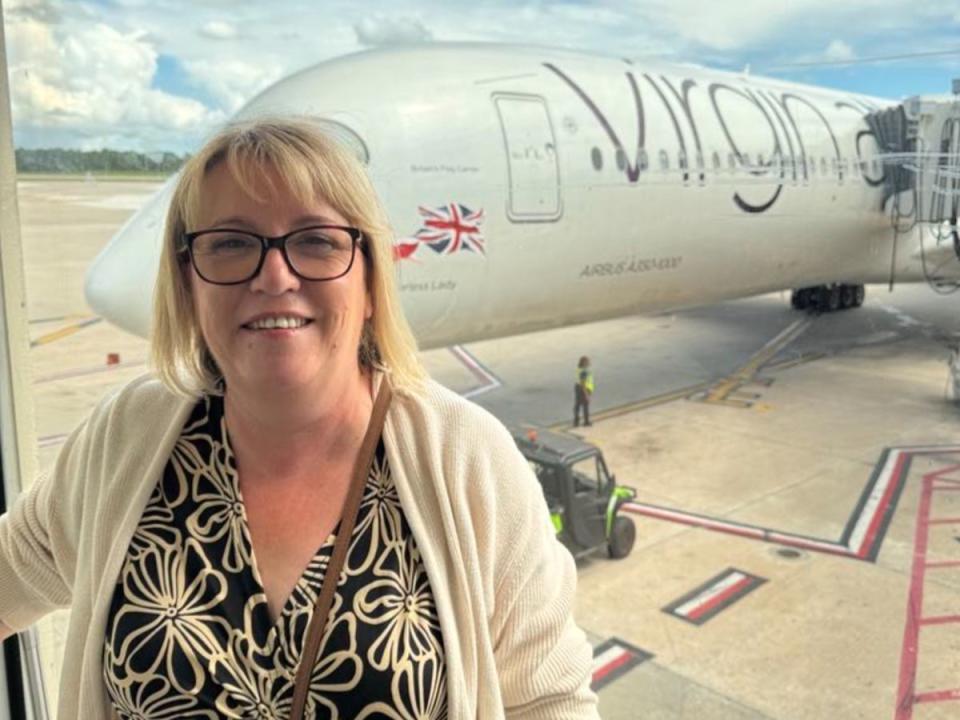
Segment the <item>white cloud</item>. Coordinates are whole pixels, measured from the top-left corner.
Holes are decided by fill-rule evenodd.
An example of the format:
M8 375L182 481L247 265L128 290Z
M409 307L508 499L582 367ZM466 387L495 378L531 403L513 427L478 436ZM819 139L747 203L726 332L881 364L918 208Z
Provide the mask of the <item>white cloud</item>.
M851 46L841 40L833 39L824 52L823 58L828 61L836 61L840 62L854 59L856 56Z
M184 61L184 68L196 84L204 89L219 102L226 112L231 114L262 89L283 77L286 69L278 63L265 57L250 61L235 58L227 59L204 59Z
M353 26L358 40L362 45L375 46L393 44L403 44L430 41L433 37L431 31L422 24L419 20L405 17L388 17L380 15L375 15L364 17Z
M29 17L22 16L8 25L12 60L10 65L11 99L15 127L34 134L43 129L71 129L86 137L120 131L124 134L141 134L146 143L151 137L209 126L222 116L194 100L171 95L151 87L157 64L157 52L136 33L123 34L105 24L92 24L65 32L62 25L49 25Z
M205 23L200 29L200 34L208 38L224 40L237 37L237 30L235 26L225 21L216 20Z
M651 56L738 68L749 62L759 74L770 66L927 50L950 46L950 31L960 19L955 3L932 0L792 0L773 4L768 0L741 0L737 3L708 3L703 0L523 0L474 0L468 3L445 0L272 0L268 3L232 0L113 0L106 2L59 0L3 0L18 131L72 127L82 137L140 134L146 139L177 138L184 124L199 127L226 116L267 85L299 69L366 47L424 41L485 41L559 46L619 57L644 58ZM210 106L151 88L160 55L173 58ZM931 65L949 60L931 58Z
M52 23L60 21L60 14L54 0L8 0L4 4L4 14L11 18L29 18L42 22Z

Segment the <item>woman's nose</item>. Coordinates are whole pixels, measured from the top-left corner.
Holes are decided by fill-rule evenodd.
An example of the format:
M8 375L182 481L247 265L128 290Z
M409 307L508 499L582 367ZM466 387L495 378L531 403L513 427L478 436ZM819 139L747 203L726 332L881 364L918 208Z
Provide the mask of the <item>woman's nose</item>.
M298 289L300 285L300 279L291 269L281 251L277 248L271 248L266 253L260 271L251 282L251 290L265 292L269 294L277 294Z

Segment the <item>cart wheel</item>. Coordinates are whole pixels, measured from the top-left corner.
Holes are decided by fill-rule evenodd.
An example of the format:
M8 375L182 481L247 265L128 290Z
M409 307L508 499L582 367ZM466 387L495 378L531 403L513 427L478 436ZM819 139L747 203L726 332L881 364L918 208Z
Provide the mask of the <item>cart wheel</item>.
M630 552L634 544L636 532L634 522L629 518L619 515L614 520L612 531L608 543L608 549L610 557L616 559L620 559L626 557Z

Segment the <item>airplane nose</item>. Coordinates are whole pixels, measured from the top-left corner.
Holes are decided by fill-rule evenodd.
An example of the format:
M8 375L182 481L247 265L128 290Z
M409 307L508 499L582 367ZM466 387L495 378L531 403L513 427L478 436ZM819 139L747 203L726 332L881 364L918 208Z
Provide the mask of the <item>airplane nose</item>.
M177 176L174 176L118 231L94 260L87 272L84 291L87 302L96 313L125 330L142 337L148 337L151 320L152 297L162 244L165 216L173 191Z

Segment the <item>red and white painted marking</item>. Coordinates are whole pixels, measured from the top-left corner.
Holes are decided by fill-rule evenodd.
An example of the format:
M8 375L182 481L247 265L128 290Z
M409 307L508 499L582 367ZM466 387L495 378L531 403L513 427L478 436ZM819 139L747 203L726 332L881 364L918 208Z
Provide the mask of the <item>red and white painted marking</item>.
M674 610L674 614L689 620L699 620L712 610L720 607L755 584L755 579L740 572L733 572L722 580Z
M479 381L479 385L463 393L463 397L470 398L502 386L501 381L462 345L455 345L448 348L452 355Z
M665 607L663 611L693 624L701 625L764 583L765 579L733 568L729 568L681 598Z
M811 537L785 531L691 513L678 509L637 502L625 503L623 510L653 518L781 545L872 562L876 559L899 496L908 475L910 463L915 456L922 455L947 454L960 452L960 446L919 446L913 447L890 448L884 451L865 487L863 492L848 521L845 531L839 541Z
M927 571L957 567L960 563L955 560L931 561L927 559L931 526L952 524L959 519L952 516L932 517L934 493L960 491L960 464L951 464L923 476L921 496L917 514L910 588L907 603L895 716L896 720L912 720L915 706L919 704L960 700L960 687L931 690L918 692L917 672L921 647L929 648L935 643L937 630L928 630L929 634L922 647L920 641L921 629L930 627L960 624L960 615L923 616L924 589Z
M652 658L651 654L616 638L611 638L594 648L592 683L592 690L597 691L624 674L634 667Z

